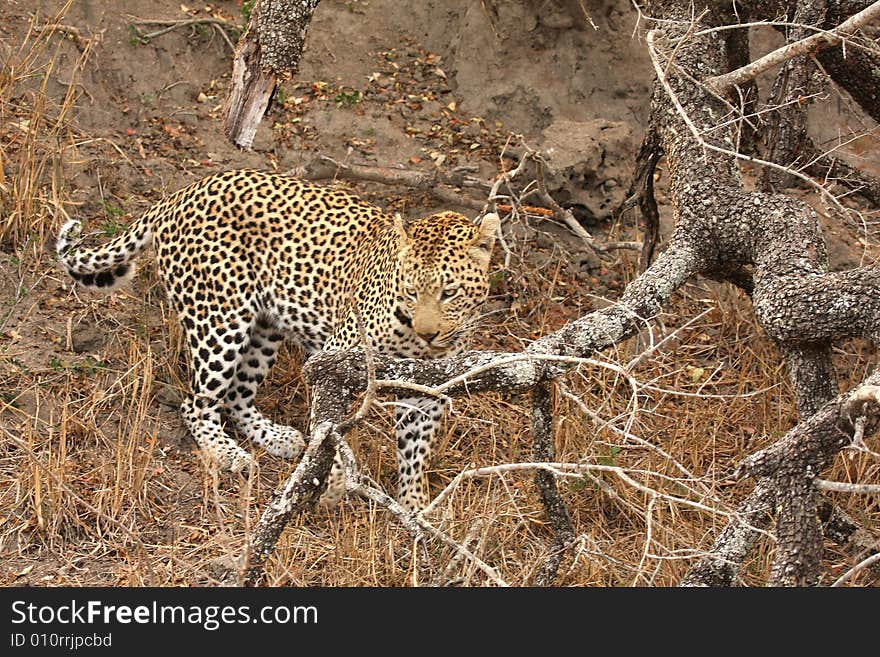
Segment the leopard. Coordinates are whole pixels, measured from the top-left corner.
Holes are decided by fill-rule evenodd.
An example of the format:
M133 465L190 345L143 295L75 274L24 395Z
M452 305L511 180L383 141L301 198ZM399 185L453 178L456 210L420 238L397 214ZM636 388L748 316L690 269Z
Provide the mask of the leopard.
M302 431L266 418L255 405L258 387L265 380L285 339L299 347L307 356L322 350L341 350L361 346L364 336L372 352L394 358L434 359L454 356L468 349L490 288L490 262L500 222L497 212L484 214L479 222L454 211L442 211L408 222L344 189L269 171L238 169L212 174L158 200L119 234L98 246L88 246L79 219L67 220L57 235L55 248L61 268L81 287L110 292L132 279L139 256L152 244L158 276L180 325L188 351L189 389L179 409L184 424L204 455L222 471L240 472L254 465L255 454L242 448L227 430L232 429L271 456L296 460L306 447ZM447 408L439 398L416 394L396 399L394 424L399 504L413 512L429 503L428 469ZM321 502L334 505L344 494L344 480L338 453Z

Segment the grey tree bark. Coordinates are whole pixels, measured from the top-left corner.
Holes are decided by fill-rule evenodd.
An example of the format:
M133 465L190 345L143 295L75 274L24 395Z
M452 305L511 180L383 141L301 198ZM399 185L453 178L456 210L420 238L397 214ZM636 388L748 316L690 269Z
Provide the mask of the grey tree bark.
M822 49L815 56L823 71L818 71L814 59L801 57L786 64L778 75L772 99L777 102L796 101L807 96L807 90L819 90L819 73L827 75L840 89L844 89L866 114L876 121L880 121L880 57L877 50L878 30L866 28L853 36L849 44ZM774 126L785 126L791 137L787 153L778 152L779 159L770 156L772 162L791 163L796 161L791 154L797 152L797 162L807 165L807 173L820 179L831 179L861 195L872 203L880 203L880 180L853 167L838 157L827 155L806 135L805 122L807 100L782 109L792 115L788 121L774 121ZM775 20L783 16L790 22L814 26L818 29L831 30L853 15L869 7L872 3L867 0L838 0L786 3L769 0L747 1L737 4L741 20ZM790 42L816 32L796 25L779 27ZM764 179L778 177L778 173L765 172ZM785 142L771 137L769 141L777 143L777 150ZM780 85L789 77L793 78L785 86L785 95ZM743 93L753 91L750 85ZM727 5L721 2L720 12ZM791 156L785 162L783 155Z
M225 105L225 131L227 138L240 148L250 149L258 126L270 104L278 82L295 74L298 70L308 28L312 15L320 0L257 0L252 9L248 24L235 49L232 74L232 83Z

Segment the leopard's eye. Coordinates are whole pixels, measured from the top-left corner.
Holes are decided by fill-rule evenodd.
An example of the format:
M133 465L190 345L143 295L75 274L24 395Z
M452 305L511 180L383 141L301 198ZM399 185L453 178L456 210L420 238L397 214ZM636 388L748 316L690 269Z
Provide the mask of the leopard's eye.
M417 292L416 288L411 285L404 285L404 293L409 299L413 301L417 300Z
M459 292L461 288L459 284L454 284L448 286L442 290L440 298L445 301L454 298Z

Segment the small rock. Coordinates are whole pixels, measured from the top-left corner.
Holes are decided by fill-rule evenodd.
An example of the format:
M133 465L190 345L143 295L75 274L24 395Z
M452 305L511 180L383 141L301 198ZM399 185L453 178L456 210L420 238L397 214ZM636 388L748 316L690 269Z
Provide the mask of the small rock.
M595 252L591 251L586 251L581 258L579 263L582 270L586 272L593 272L602 268L602 262Z
M210 561L207 569L212 576L224 587L231 587L237 585L239 565L235 559L229 556L225 555L216 558Z
M105 335L99 328L83 321L71 330L71 336L72 350L76 353L93 353L99 350L105 344Z
M548 28L561 30L573 27L575 23L572 17L568 14L557 11L550 10L548 11L540 17L540 23Z
M537 248L551 250L555 247L552 238L542 233L538 233L534 239L534 243Z
M190 127L196 127L200 125L201 119L194 113L186 113L182 112L177 116L181 124Z

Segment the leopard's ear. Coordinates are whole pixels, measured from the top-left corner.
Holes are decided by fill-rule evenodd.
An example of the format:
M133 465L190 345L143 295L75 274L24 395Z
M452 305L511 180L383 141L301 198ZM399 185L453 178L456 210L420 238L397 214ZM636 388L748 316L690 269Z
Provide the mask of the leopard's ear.
M478 243L482 246L485 242L485 248L490 251L493 247L497 231L500 225L500 216L496 213L488 213L482 217L479 227L479 239Z
M399 213L395 213L393 219L394 226L399 235L401 239L403 244L407 244L409 240L402 217Z
M478 232L471 245L470 252L472 256L484 267L488 267L491 254L496 238L496 234L500 224L500 217L495 213L490 213L483 216L478 228Z

